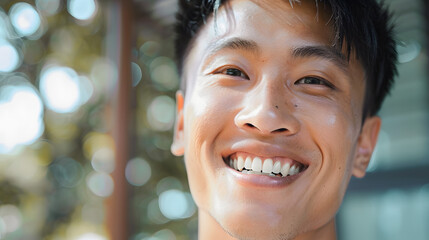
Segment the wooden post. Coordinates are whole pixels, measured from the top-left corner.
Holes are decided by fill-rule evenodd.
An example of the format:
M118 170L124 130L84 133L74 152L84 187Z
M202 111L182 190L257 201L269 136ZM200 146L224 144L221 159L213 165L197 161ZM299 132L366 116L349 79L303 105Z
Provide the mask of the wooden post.
M108 10L109 12L107 31L107 54L110 59L114 61L118 69L118 78L113 87L112 92L114 93L111 104L112 108L112 133L115 143L115 169L111 175L114 181L114 190L112 194L106 201L106 226L111 240L124 240L129 239L129 232L128 185L125 176L125 169L127 161L129 157L129 149L130 103L132 86L131 75L131 47L132 21L132 13L131 0L113 0L109 2Z

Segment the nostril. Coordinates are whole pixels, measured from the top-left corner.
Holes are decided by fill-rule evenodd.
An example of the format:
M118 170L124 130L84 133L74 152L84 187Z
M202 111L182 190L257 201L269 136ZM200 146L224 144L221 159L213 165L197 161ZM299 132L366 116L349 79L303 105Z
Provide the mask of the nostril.
M251 128L257 128L257 127L250 123L246 123L245 125Z
M277 129L271 132L275 133L279 132L277 133L285 132L288 130L285 128L281 128Z

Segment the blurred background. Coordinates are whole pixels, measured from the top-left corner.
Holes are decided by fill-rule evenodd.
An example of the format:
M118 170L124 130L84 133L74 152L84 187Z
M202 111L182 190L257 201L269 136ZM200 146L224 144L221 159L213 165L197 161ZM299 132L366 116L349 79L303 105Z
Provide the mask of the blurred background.
M0 0L0 239L104 240L111 239L155 240L170 239L196 239L197 228L196 207L189 192L183 160L170 155L175 109L174 94L179 85L179 77L174 63L172 26L177 8L177 0L136 0L132 1L72 0ZM428 28L429 4L423 0L385 0L392 10L397 27L399 60L399 77L380 114L383 118L383 125L376 152L365 179L353 179L337 220L339 239L406 239L429 240L429 131Z

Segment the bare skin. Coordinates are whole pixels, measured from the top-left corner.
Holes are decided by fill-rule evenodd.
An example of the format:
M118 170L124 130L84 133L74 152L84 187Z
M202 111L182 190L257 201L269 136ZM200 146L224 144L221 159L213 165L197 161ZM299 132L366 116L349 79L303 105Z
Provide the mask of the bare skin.
M298 239L335 239L335 215L341 203L351 176L363 177L375 146L381 121L378 117L368 117L362 125L362 113L365 87L364 70L352 54L350 61L345 60L344 54L332 48L333 32L322 11L317 14L314 3L290 6L288 2L280 0L270 1L232 0L227 5L220 8L216 20L211 18L199 33L185 63L183 79L187 84L186 97L180 90L177 94L177 118L172 152L178 156L184 155L191 191L199 210L199 239ZM297 167L299 171L288 176L246 173L228 165L236 160L248 158L264 163L270 161Z

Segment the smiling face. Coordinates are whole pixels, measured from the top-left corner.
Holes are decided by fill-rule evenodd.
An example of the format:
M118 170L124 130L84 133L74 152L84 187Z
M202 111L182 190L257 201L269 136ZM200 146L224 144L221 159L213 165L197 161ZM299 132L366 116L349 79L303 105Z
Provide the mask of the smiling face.
M364 71L352 54L349 62L342 52L332 47L333 32L323 12L316 13L315 3L290 6L288 1L257 1L233 0L219 9L216 19L210 19L198 34L186 59L183 81L187 83L186 98L180 91L177 95L178 110L175 137L172 150L176 155L184 155L191 191L200 212L200 239L210 239L210 235L221 236L226 233L240 239L313 239L315 234L321 239L332 239L334 232L334 217L340 205L351 176L363 177L375 144L380 124L379 117L366 118L362 126L362 114L365 86Z

